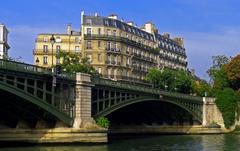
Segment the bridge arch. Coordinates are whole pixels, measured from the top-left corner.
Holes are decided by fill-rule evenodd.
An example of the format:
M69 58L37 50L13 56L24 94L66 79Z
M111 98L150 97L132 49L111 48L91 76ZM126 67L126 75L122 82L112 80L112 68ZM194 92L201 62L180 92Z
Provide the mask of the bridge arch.
M14 95L21 98L34 105L49 113L55 117L59 120L70 126L73 124L73 119L68 116L50 104L32 95L25 92L24 91L13 86L2 82L0 82L0 90L2 90Z
M136 98L138 99L133 99L124 101L112 106L107 108L102 111L101 111L95 115L94 116L95 119L101 117L106 116L118 110L130 105L142 102L154 101L159 102L159 101L164 102L170 103L175 105L183 109L189 113L197 120L198 120L198 122L202 123L202 121L201 117L200 117L193 111L186 107L186 106L176 102L169 99L163 98L165 99L161 98L158 99L154 98Z

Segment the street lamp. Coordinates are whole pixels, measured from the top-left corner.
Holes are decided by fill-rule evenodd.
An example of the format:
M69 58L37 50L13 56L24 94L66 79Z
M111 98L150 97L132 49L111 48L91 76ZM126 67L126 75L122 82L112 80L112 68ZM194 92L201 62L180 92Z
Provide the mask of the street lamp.
M50 39L50 42L52 46L52 67L53 79L52 84L52 88L53 90L55 86L56 88L56 77L54 73L53 60L54 59L53 54L53 47L55 42L55 38L53 34L52 35Z
M53 53L53 47L55 42L55 38L53 34L52 35L50 39L50 40L52 47L52 73L54 71L53 68L53 58L54 60Z

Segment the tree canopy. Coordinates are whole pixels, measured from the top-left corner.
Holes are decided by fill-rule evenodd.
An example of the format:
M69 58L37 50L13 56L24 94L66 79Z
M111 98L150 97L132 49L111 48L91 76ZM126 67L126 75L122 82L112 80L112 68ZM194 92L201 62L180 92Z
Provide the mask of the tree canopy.
M73 74L73 73L80 72L89 74L94 75L98 74L97 73L97 71L92 67L88 61L88 58L83 58L80 56L76 54L74 54L67 52L62 52L61 50L58 57L62 59L62 63L60 65L61 69L65 72Z

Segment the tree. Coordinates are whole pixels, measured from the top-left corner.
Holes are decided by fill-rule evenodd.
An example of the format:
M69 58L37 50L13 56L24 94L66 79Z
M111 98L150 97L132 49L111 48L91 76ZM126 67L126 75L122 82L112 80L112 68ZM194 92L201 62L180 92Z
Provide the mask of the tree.
M161 81L161 71L156 68L150 68L148 71L148 72L145 78L148 82L152 83L154 87L159 87L159 85Z
M213 64L207 72L210 78L211 83L212 82L215 80L215 76L216 72L220 70L221 69L223 65L227 64L229 62L229 58L227 56L223 55L219 55L215 56L212 56Z
M232 59L228 64L227 63L225 67L226 71L227 77L230 81L232 88L236 90L240 89L240 55L238 55Z
M155 88L159 88L164 90L182 92L180 93L185 93L189 94L192 90L192 77L185 72L184 71L174 70L166 68L164 70L160 70L155 68L151 68L147 74L146 76L146 80L153 84Z
M79 72L85 73L93 75L97 75L97 71L89 64L88 59L89 58L81 58L81 56L67 52L62 52L61 50L58 57L62 59L62 63L60 64L62 71L73 74Z
M216 104L221 112L224 120L225 127L228 128L232 125L234 124L237 110L237 95L234 91L233 89L229 88L224 88L223 90L219 90L215 95L216 99Z
M210 96L212 96L213 95L212 88L207 82L202 80L203 81L193 81L192 84L193 93L197 95L197 96L201 96L204 97L205 95Z

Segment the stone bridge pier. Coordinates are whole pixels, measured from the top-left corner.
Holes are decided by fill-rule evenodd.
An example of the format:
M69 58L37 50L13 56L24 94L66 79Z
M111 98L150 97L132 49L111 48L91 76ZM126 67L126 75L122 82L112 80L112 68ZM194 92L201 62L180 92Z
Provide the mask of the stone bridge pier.
M76 93L75 100L75 117L73 125L73 128L83 128L94 127L98 126L96 125L94 120L91 115L92 111L92 106L91 102L92 90L91 90L94 85L91 82L91 76L88 74L81 73L77 73L76 76L76 82L75 95Z
M215 98L207 97L203 97L203 116L202 125L205 126L210 126L214 123L216 123L222 127L224 128L224 121L222 115L217 106L215 102Z

